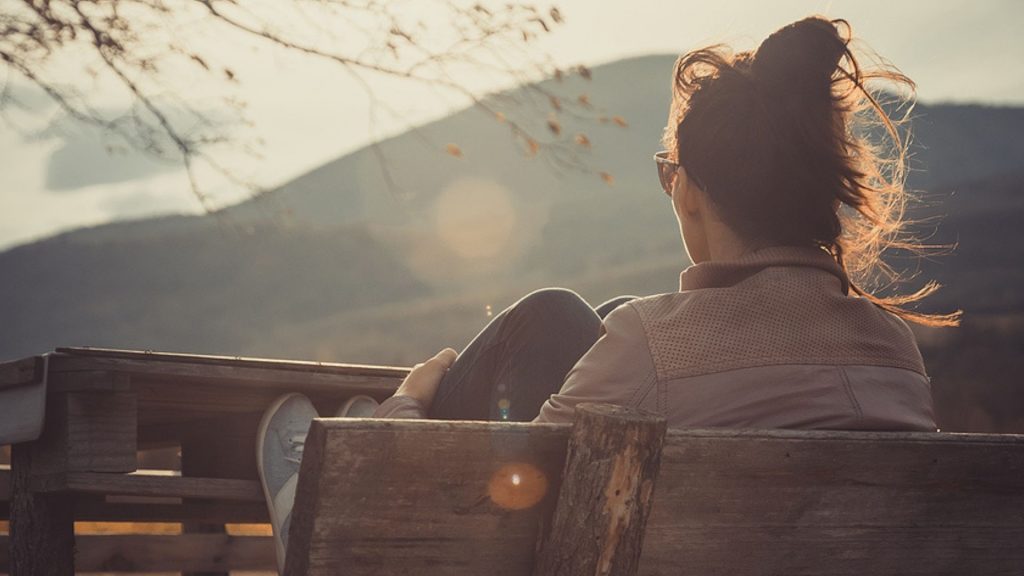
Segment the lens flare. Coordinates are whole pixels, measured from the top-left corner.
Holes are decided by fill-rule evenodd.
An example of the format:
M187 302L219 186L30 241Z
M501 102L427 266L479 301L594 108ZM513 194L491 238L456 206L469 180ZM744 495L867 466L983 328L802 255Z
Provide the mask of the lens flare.
M488 495L494 504L505 510L522 510L530 508L538 504L546 494L548 489L548 481L544 472L529 463L513 462L504 465L493 474L488 486Z
M472 178L465 178L454 181L438 197L435 204L435 224L437 233L447 247L463 258L476 260L492 258L510 249L512 234L517 224L517 214L508 191L494 181Z

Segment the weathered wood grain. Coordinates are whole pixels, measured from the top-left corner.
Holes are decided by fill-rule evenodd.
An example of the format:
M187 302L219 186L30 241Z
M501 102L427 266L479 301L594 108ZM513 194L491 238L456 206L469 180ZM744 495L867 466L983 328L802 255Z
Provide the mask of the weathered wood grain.
M286 387L299 392L331 392L344 391L364 393L391 393L408 373L408 368L369 366L361 365L196 355L154 353L133 351L69 348L59 348L49 359L51 373L87 371L109 371L131 375L134 381L207 383L223 386L250 388L268 387L276 389Z
M671 431L667 438L641 563L641 574L657 575L706 574L825 574L844 575L877 574L905 575L1024 574L1024 437L909 433L738 431Z
M231 570L272 571L275 567L273 543L269 537L233 536L215 534L207 535L198 534L177 536L157 535L77 535L77 565L80 572L128 572L227 571ZM10 560L7 547L7 537L0 535L0 572L6 572Z
M74 372L51 372L47 375L49 391L50 393L73 392L130 392L130 379L128 375L108 370L83 370Z
M9 571L12 576L73 576L75 568L74 561L75 542L73 527L74 496L68 493L42 494L32 491L31 486L35 453L31 444L17 444L12 447L12 490L10 506L11 517L10 528L10 562Z
M195 500L184 501L179 497L156 496L152 497L136 497L131 501L124 501L104 494L78 493L75 498L74 520L79 521L131 522L209 522L243 524L269 524L269 517L264 500ZM0 520L9 520L10 502L5 494L0 500ZM9 479L3 479L6 471L0 470L0 489Z
M80 472L39 475L32 478L31 486L34 491L42 493L51 492L74 492L86 494L106 494L172 497L250 502L263 502L262 489L257 481L219 478L202 478L143 473L121 474Z
M165 362L222 366L249 367L323 373L335 373L341 375L383 375L400 376L408 372L408 368L388 366L296 360L259 358L234 356L174 353L89 347L59 347L54 350L59 355L108 360L141 360L147 362Z
M557 505L551 524L551 531L538 556L533 573L537 576L575 576L580 574L630 576L636 573L643 544L644 530L651 506L651 498L660 467L661 452L666 430L665 417L618 406L583 403L576 408Z
M565 455L568 426L514 423L316 419L307 438L289 544L285 574L336 574L343 570L347 575L420 574L529 574L532 569L539 528L553 505Z
M0 390L21 386L37 382L42 378L42 358L38 356L35 356L6 362L0 362Z
M768 574L898 574L902 575L1023 574L1024 564L1024 436L905 433L701 430L672 430L667 434L640 563L641 575ZM488 483L505 462L537 462L551 490L556 490L569 429L565 426L472 422L329 420L315 422L302 466L286 574L426 574L528 574L532 573L538 523L551 508L543 503L523 512L503 511L489 494Z
M247 437L240 437L238 426L234 426L232 421L225 421L218 432L213 433L209 430L199 429L182 437L181 448L181 471L183 477L247 478L256 473L255 449L238 449L239 445L254 447L255 430L251 430ZM183 524L183 531L188 534L223 534L227 532L223 522L190 521ZM226 571L204 571L184 571L182 576L229 576Z
M67 471L126 472L136 470L137 427L136 396L130 392L70 392L47 394L47 423L40 438L32 443L34 474L61 473Z
M137 396L140 436L147 442L161 443L197 421L244 415L259 415L279 394L297 392L305 394L329 414L348 397L355 394L366 394L382 401L393 393L408 372L405 368L326 363L95 349L61 348L49 356L49 385L53 392L105 392L129 390Z
M209 500L192 500L179 503L156 502L152 503L138 502L109 502L102 498L92 498L80 495L76 501L75 518L81 521L146 522L209 522L245 524L269 524L269 516L264 502Z

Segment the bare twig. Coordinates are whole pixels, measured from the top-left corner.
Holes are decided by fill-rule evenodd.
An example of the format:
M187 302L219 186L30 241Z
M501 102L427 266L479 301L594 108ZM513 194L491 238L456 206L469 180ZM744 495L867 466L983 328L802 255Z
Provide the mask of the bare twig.
M555 118L543 136L494 106L496 101L461 81L460 66L487 72L525 88L531 114L562 114L584 120L595 119L588 106L563 98L534 82L548 76L562 77L563 72L531 48L531 39L552 29L562 20L557 8L544 11L533 5L468 3L452 0L425 0L439 16L438 23L411 22L392 11L385 0L290 0L289 12L302 21L301 29L288 33L245 0L44 0L22 0L0 14L0 65L44 92L67 117L122 138L129 145L160 159L176 156L184 168L192 193L207 213L217 209L195 170L198 162L257 197L263 189L235 175L210 152L211 147L237 143L223 126L179 96L181 90L167 85L165 68L168 58L182 58L202 74L230 84L239 81L232 69L218 64L216 54L201 54L174 36L175 18L180 8L199 7L198 18L273 46L335 63L360 85L370 101L371 128L374 132L379 111L401 120L404 116L377 93L367 75L380 75L437 88L473 104L507 126L511 135L529 155L540 154L558 169L586 169L570 134L562 134ZM122 88L134 104L121 116L100 112L81 88L88 75L68 83L53 81L47 67L59 56L73 52L85 59L96 58L98 69L87 63L84 68ZM376 138L370 148L381 166L382 176L390 191L399 190ZM337 41L326 47L309 40L311 31ZM0 110L11 101L8 79L0 91ZM362 49L341 48L341 39L362 38ZM170 113L180 110L193 120L189 129ZM407 126L432 148L441 148L413 126ZM240 114L244 105L232 97L224 100ZM448 40L427 39L442 27ZM250 145L239 145L242 150L254 151Z

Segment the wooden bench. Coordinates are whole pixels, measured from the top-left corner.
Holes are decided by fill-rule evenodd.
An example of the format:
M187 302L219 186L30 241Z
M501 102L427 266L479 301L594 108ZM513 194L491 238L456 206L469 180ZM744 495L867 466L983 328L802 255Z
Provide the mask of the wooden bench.
M721 430L665 430L663 421L619 408L589 405L578 410L573 426L522 423L324 419L315 421L307 439L284 573L291 575L347 574L542 575L564 574L727 575L765 574L1024 575L1024 436L967 434Z

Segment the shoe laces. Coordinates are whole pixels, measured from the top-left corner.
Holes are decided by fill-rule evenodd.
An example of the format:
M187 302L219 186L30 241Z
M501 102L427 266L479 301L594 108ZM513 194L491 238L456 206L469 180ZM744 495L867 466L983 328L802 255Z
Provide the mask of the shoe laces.
M306 437L306 433L295 433L285 438L286 443L284 459L295 464L300 464L304 449L304 445Z

